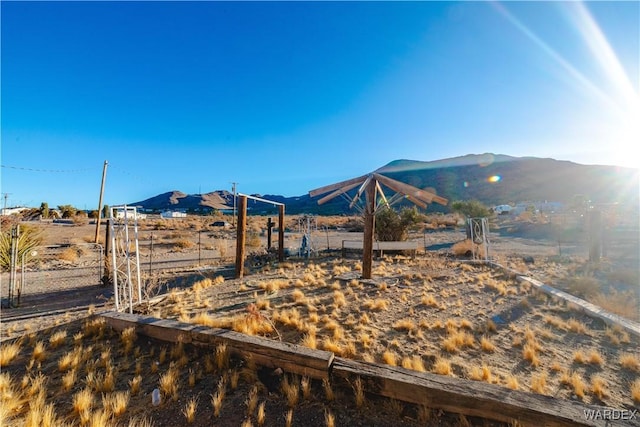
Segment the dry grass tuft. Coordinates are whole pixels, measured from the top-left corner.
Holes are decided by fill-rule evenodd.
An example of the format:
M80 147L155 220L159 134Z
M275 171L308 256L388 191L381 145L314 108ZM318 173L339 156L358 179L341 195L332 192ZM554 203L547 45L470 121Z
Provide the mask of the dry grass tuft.
M545 392L547 381L547 374L543 372L539 374L533 374L531 378L531 390L539 394L544 394Z
M384 363L391 366L397 366L397 358L396 354L388 350L387 350L383 352L382 357L383 363Z
M481 341L481 347L483 351L488 352L494 352L496 348L494 344L487 338L482 336Z
M198 402L196 398L192 397L187 402L182 410L182 414L185 416L187 423L192 424L195 420L195 416L197 408Z
M483 364L482 367L474 366L471 370L469 374L469 378L476 381L484 381L490 383L492 382L492 374L490 368L485 364Z
M53 349L57 348L65 343L67 335L67 334L66 330L62 330L56 332L52 334L49 340L50 348Z
M14 342L9 344L3 344L0 348L0 367L4 367L9 365L13 359L17 357L20 352L20 346L18 342Z
M629 370L633 370L640 373L640 358L636 355L629 353L621 353L619 357L619 362L622 367Z
M432 372L433 372L440 375L452 375L452 369L451 365L449 361L441 358L437 358L432 368Z
M636 402L640 402L640 379L637 379L631 384L630 389L631 398Z
M602 401L608 394L607 389L607 385L603 378L599 376L593 376L591 380L591 391L598 399Z
M300 388L298 382L293 378L288 377L290 376L285 376L281 384L282 391L287 401L288 406L292 408L295 407L299 400Z

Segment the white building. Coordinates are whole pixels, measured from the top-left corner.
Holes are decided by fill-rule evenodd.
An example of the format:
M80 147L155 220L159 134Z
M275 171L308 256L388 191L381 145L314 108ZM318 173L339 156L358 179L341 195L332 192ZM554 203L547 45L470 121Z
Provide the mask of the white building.
M174 218L186 218L187 214L183 212L173 211L166 211L161 213L161 218L169 219Z

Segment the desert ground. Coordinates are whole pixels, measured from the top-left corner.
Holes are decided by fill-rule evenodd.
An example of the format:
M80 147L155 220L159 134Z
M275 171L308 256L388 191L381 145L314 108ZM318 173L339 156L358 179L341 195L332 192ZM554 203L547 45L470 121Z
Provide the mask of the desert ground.
M495 384L503 387L615 409L638 410L640 402L640 343L637 336L579 312L561 300L554 300L516 279L515 271L597 303L633 321L638 321L637 240L614 245L598 263L588 262L581 244L560 241L534 230L546 228L503 221L491 235L491 257L506 270L473 263L464 254L456 257L456 244L466 238L463 229L430 224L410 235L427 249L415 255L387 254L375 260L373 280L360 280L361 263L357 254L342 258L339 251L342 240L358 240L362 233L346 231L343 219L326 220L311 234L318 255L311 259L293 257L280 264L265 255L264 217L251 219L250 251L245 278L233 279L234 230L213 228L204 220L183 224L151 222L140 226L141 270L145 271L145 295L153 298L135 308L137 313L237 331L326 350L345 357ZM103 424L133 425L144 420L154 425L183 425L189 421L189 403L195 400L193 425L239 425L246 423L286 426L289 409L294 425L329 425L332 417L336 425L418 425L474 425L485 422L369 396L362 403L353 387L335 387L339 398L329 399L323 383L313 382L294 404L289 403L282 388L272 391L251 375L241 361L213 362L212 355L193 348L180 349L145 337L126 338L100 324L94 313L113 308L110 289L89 278L85 283L55 278L64 274L64 260L55 256L40 265L48 279L33 279L24 293L21 307L2 310L2 351L15 345L17 354L2 366L4 407L14 408L4 419L19 425L30 416L30 399L51 406L60 422L80 424L90 415L107 420ZM45 244L81 245L91 239L96 225L65 226L46 224ZM169 374L177 376L178 392L163 389L164 403L157 407L149 405L151 392ZM289 219L285 244L294 253L301 237L297 220ZM94 403L89 413L75 406L74 397L89 388ZM128 393L127 409L116 415L114 400L117 392ZM82 353L74 367L65 366L63 358ZM216 418L214 397L227 396ZM287 376L287 382L301 384L306 380ZM146 272L145 262L163 265ZM90 255L78 250L80 262ZM149 242L153 233L155 245L151 254ZM6 295L6 275L2 284L2 296ZM104 382L112 374L113 386Z

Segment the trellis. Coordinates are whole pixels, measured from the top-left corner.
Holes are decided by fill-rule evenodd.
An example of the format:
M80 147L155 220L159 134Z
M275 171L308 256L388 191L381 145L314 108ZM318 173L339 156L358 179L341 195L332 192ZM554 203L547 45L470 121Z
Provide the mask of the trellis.
M350 209L355 207L364 215L363 264L362 278L370 279L372 275L373 247L375 222L375 215L381 208L389 208L393 205L405 199L426 210L427 205L434 202L443 205L448 203L447 199L439 196L430 191L421 189L405 183L387 177L376 172L309 191L309 196L314 197L328 193L330 193L318 200L318 204L321 205L339 196L346 198L349 202ZM382 186L387 187L396 193L387 198ZM365 197L365 206L361 207L357 204L364 193ZM347 193L359 186L356 194L352 197Z

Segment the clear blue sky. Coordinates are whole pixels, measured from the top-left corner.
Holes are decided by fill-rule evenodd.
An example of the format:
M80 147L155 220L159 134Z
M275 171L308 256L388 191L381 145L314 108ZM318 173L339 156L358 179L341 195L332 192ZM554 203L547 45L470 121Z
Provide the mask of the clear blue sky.
M233 180L243 193L302 195L315 188L366 173L396 159L434 160L474 153L492 152L517 156L550 157L590 164L609 164L638 167L638 157L628 152L640 142L640 2L628 2L270 2L1 2L2 193L8 193L9 205L69 204L90 209L97 207L103 161L109 160L105 198L107 204L131 203L174 189L190 194L230 188Z

